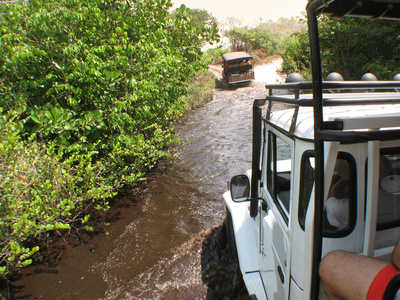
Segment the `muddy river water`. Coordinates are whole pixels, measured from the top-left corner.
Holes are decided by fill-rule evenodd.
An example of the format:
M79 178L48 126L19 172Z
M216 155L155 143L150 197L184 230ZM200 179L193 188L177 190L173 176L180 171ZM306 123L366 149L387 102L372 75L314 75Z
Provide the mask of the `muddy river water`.
M222 256L222 227L225 211L221 195L227 188L227 182L233 175L245 172L251 165L251 147L252 103L255 98L265 98L267 93L262 84L256 83L251 86L230 90L215 90L213 101L188 113L184 122L176 127L180 138L189 141L178 150L175 158L162 161L157 170L139 190L124 194L115 203L105 220L108 225L104 227L109 234L99 234L84 238L79 242L66 245L61 240L57 254L50 254L42 263L24 270L22 278L14 282L15 293L8 295L12 299L200 299L235 298L241 277L235 275L229 261Z

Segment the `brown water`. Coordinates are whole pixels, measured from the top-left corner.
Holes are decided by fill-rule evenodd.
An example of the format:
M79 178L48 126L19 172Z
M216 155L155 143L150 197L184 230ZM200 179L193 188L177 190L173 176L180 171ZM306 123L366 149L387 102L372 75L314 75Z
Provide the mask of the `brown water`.
M216 90L213 101L189 113L185 121L177 127L181 138L190 142L179 150L176 158L161 163L158 169L141 188L140 193L133 191L124 195L117 200L105 218L110 224L104 228L110 233L83 237L81 242L69 242L68 247L60 241L52 249L57 248L42 263L24 270L22 279L14 282L14 293L1 292L3 296L15 299L219 299L225 296L235 298L240 291L240 277L235 274L235 264L224 255L222 225L225 214L222 195L231 176L244 172L251 167L251 143L252 103L255 98L264 98L267 92L261 87L240 88L235 90Z

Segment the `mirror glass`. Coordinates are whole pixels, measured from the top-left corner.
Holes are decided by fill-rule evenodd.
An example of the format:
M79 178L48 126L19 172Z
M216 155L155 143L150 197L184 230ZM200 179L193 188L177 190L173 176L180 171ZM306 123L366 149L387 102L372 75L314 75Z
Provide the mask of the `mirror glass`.
M250 183L248 177L245 175L237 175L232 178L230 182L230 187L231 195L232 199L236 202L241 202L246 201L249 199L250 193Z

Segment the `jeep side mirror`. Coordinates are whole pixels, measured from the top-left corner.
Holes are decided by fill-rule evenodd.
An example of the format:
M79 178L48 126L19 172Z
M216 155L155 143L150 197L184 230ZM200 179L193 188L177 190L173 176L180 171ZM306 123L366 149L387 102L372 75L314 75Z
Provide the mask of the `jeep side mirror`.
M237 202L241 202L248 201L250 196L250 183L249 178L245 175L235 175L230 181L230 191L233 201Z

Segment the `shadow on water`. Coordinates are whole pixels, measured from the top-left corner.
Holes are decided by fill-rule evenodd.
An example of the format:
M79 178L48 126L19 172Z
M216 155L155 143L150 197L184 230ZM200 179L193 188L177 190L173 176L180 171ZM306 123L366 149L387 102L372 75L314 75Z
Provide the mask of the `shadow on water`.
M201 267L202 265L202 280L208 287L206 299L210 300L219 299L249 299L249 297L240 272L237 256L233 254L227 246L227 240L225 226L221 224L221 226L214 228L205 238L202 244Z

